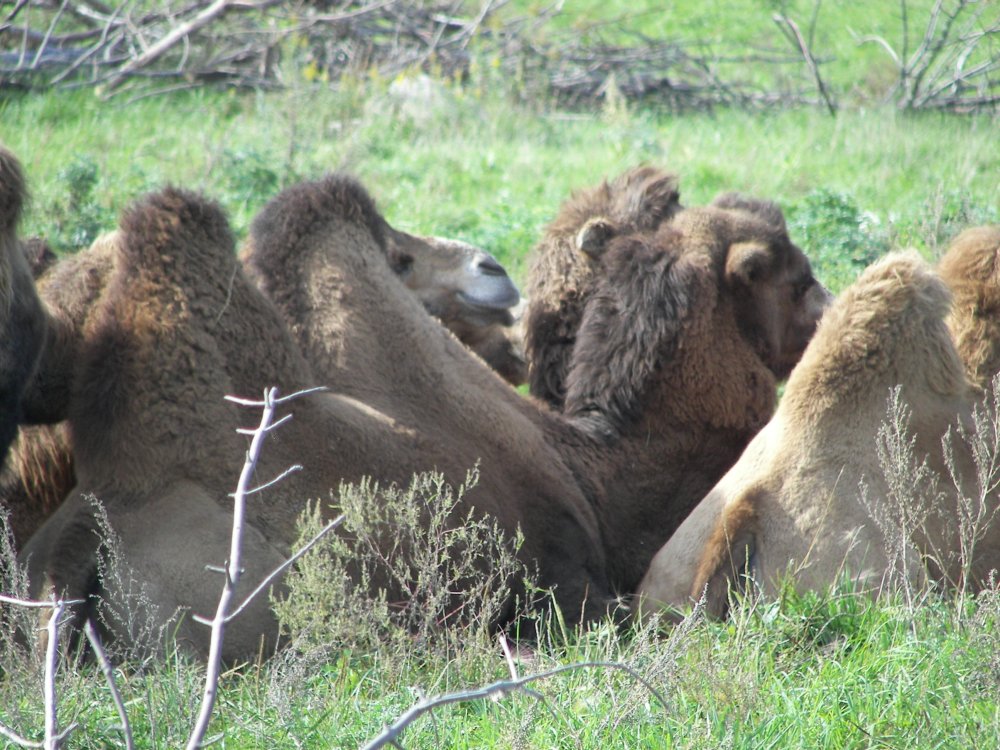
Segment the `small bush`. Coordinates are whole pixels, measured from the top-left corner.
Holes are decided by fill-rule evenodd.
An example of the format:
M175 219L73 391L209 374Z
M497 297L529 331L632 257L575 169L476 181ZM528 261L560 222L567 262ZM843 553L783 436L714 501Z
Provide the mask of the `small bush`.
M473 470L456 490L445 482L443 475L434 472L417 474L405 490L393 485L384 488L369 480L339 488L339 505L346 518L338 534L329 536L306 555L287 579L288 595L274 604L283 631L297 647L305 651L318 647L365 652L396 645L407 653L439 653L474 641L510 613L512 590L530 590L527 571L516 555L522 541L520 535L512 539L492 520L474 512L464 497L478 482L478 470ZM320 509L314 506L301 517L301 543L322 528Z
M44 209L50 225L43 229L50 243L59 251L71 251L89 246L97 236L115 224L115 218L112 211L98 202L95 192L100 180L99 171L95 162L87 156L79 156L58 172L57 179L65 192Z
M227 149L221 155L221 170L224 177L223 190L225 203L235 215L234 224L238 229L242 228L263 204L276 194L282 185L280 173L272 165L279 163L278 159L252 148L242 148L233 150Z
M901 222L896 231L900 244L911 245L915 244L931 249L942 248L963 230L969 227L996 223L1000 222L1000 212L993 206L978 203L968 190L954 189L946 190L939 187L931 196L927 198L914 218L908 222Z
M824 283L835 292L850 284L858 273L889 250L889 236L876 215L861 210L848 195L825 189L812 190L799 204L791 206L788 212L789 233L802 245Z

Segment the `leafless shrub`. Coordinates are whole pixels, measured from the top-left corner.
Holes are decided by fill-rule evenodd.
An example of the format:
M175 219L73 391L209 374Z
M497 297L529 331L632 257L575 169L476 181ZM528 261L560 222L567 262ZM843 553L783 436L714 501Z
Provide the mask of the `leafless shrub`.
M911 410L902 400L899 387L892 390L887 403L887 416L877 436L876 449L887 490L886 497L871 497L868 486L862 482L861 500L884 537L890 566L882 586L902 591L909 606L914 606L920 593L925 591L930 578L939 578L962 597L969 591L981 587L991 572L981 569L978 552L983 541L994 529L998 513L997 493L1000 486L1000 378L996 377L986 398L974 408L971 425L956 423L941 439L942 454L948 477L942 477L928 465L927 457L917 454L915 437L910 428ZM967 462L960 459L959 454L971 456L972 477L968 476ZM951 489L944 489L950 479Z
M1000 13L996 4L987 0L936 0L923 23L924 27L916 46L912 47L910 10L908 0L900 0L902 31L898 44L894 46L882 36L863 37L860 41L877 43L885 49L897 67L898 77L889 96L902 109L939 109L961 111L996 108L1000 101L1000 58L997 54L997 46L1000 42Z
M161 654L168 641L177 613L172 618L165 618L150 596L147 584L136 577L134 569L125 558L120 537L111 526L104 508L95 496L87 498L93 506L101 542L97 559L98 575L102 583L102 593L96 607L96 617L104 628L120 635L108 648L112 660L128 662L133 669L143 669L157 654Z
M35 618L30 610L3 604L0 608L0 665L0 673L13 667L15 663L21 661L31 650L25 648L24 634L30 633L36 624ZM6 508L0 507L0 593L15 599L25 600L29 598L26 572L18 562L9 512Z
M916 437L910 430L912 411L903 401L900 386L895 386L888 397L886 419L879 428L876 439L877 458L885 481L886 493L884 497L872 497L868 485L863 479L859 488L860 500L884 537L889 565L882 583L883 590L901 590L909 607L914 607L926 581L916 537L923 529L931 511L941 506L936 474L928 464L926 456L917 456Z
M522 538L509 538L494 520L460 508L469 506L464 497L478 483L478 470L473 469L459 488L452 488L439 472L417 473L406 490L396 486L382 487L368 480L339 488L338 503L345 517L342 534L331 535L301 560L287 580L290 594L274 605L283 629L297 647L309 650L326 643L331 649L350 647L363 651L395 645L405 653L458 649L486 633L510 611L512 589L530 588L530 574L516 556ZM318 507L306 512L300 522L301 534L309 536L321 521Z
M809 89L819 78L819 59L806 54L809 72L801 84L789 85L786 72L803 68L802 58L768 49L718 52L708 44L693 45L626 34L618 20L593 25L582 36L577 29L562 31L546 24L563 9L559 1L530 15L498 14L507 0L491 0L462 7L449 0L406 2L399 0L314 0L289 3L276 0L167 0L154 6L139 0L125 0L113 7L96 0L18 2L0 21L0 83L25 87L94 86L107 95L126 91L137 96L213 84L256 89L277 89L298 81L334 85L346 78L388 81L403 73L424 72L447 80L468 80L484 61L498 82L528 98L551 98L573 107L603 101L650 101L675 109L705 109L721 104L760 106L813 103L819 100ZM750 67L775 71L780 83L769 87L749 79L745 72Z
M974 579L995 572L978 570L976 551L996 521L1000 504L997 500L997 494L1000 489L1000 373L993 380L986 398L974 408L972 428L959 424L954 431L949 430L942 440L942 447L950 478L956 490L956 509L951 521L955 526L958 547L949 557L956 558L942 561L944 570L956 568L960 579L951 582L961 595L983 581ZM961 473L955 454L955 440L965 443L972 456L975 472L974 493L966 493L970 481Z
M1000 586L995 575L991 574L987 586L972 599L966 602L972 607L971 612L966 615L960 607L959 612L965 615L960 623L970 632L976 634L976 641L982 653L988 655L988 659L981 660L978 668L972 679L978 683L983 694L995 695L1000 686Z

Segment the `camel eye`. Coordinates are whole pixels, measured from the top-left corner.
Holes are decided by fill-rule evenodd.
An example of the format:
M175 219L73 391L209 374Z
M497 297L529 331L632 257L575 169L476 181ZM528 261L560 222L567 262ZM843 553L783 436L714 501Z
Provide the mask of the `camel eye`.
M405 276L409 274L412 269L414 261L413 256L406 254L401 254L397 256L393 265L393 269L399 276Z
M798 281L793 288L793 299L797 302L802 299L815 282L811 275L810 276Z

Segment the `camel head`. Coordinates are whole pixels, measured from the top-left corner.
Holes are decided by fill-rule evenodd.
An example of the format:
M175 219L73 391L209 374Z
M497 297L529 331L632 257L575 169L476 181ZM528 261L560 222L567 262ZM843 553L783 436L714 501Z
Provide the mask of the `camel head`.
M520 293L501 264L490 254L479 248L461 241L439 237L419 237L390 228L387 234L387 255L390 265L431 315L437 318L463 341L477 329L493 325L510 325L513 321L511 309L520 302Z
M725 263L725 278L734 293L738 316L745 336L753 341L762 359L777 378L786 378L801 357L832 297L822 284L813 276L810 264L802 250L789 239L783 214L777 204L737 193L726 193L716 198L711 206L723 209L727 214L731 241Z

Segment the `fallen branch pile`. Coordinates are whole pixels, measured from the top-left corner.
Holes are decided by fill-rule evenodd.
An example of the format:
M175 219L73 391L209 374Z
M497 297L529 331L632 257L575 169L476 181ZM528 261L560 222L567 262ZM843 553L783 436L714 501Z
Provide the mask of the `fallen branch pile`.
M561 2L530 18L501 13L509 0L481 0L481 4L448 0L110 0L16 0L0 18L0 86L28 89L89 86L108 97L126 91L142 95L211 84L259 90L281 88L304 79L336 84L346 76L375 76L388 80L403 72L422 71L464 80L477 59L495 67L498 81L513 82L527 95L541 95L568 106L585 106L601 100L651 101L673 109L704 109L719 105L754 107L822 104L833 114L837 105L820 72L825 61L811 49L812 27L806 40L791 17L775 16L786 38L775 36L774 44L791 43L787 49L728 50L724 55L709 46L626 35L621 24L594 25L585 31L562 31L549 22L561 12ZM995 106L1000 100L1000 64L990 48L1000 40L1000 18L990 18L990 4L973 0L938 0L929 16L923 40L911 54L905 35L898 53L885 39L875 39L896 57L900 71L895 100L900 107L966 110Z
M720 103L756 104L809 102L803 92L765 92L738 81L722 79L716 70L720 63L735 63L738 59L721 60L673 41L639 39L627 46L600 42L601 28L593 28L585 39L571 33L536 33L561 10L559 5L531 18L497 18L507 0L485 0L475 14L460 15L457 2L382 0L174 0L154 4L148 0L121 0L113 6L102 0L18 0L0 23L0 85L34 88L94 86L107 96L126 91L147 93L214 84L257 89L281 88L293 74L337 82L345 75L377 75L385 80L405 71L421 70L461 79L468 75L474 54L491 61L503 81L521 81L527 91L549 95L564 104L579 105L603 97L658 101L673 108L703 108ZM776 54L744 57L746 63L799 66L799 58Z

